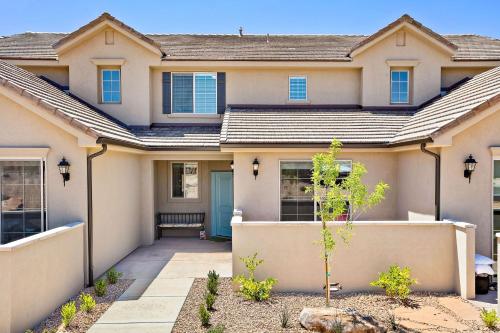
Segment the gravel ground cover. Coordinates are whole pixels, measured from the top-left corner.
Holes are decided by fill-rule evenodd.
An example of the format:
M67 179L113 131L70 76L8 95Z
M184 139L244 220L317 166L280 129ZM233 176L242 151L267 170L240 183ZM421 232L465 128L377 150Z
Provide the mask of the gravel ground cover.
M36 333L50 333L57 332L80 333L85 333L101 316L122 293L131 285L134 280L124 279L119 279L116 284L109 284L107 288L107 293L105 296L101 297L95 295L93 287L85 288L77 295L67 301L75 301L77 308L77 313L71 326L65 329L61 327L61 318L60 313L62 305L49 315L34 331ZM80 306L79 296L81 292L87 293L92 295L96 302L96 306L90 314L79 310Z
M218 295L211 318L211 328L222 323L225 327L224 333L235 332L241 333L272 332L309 332L302 328L298 320L300 311L305 307L320 307L324 305L323 295L315 294L293 293L273 293L269 301L258 303L246 300L232 290L232 283L230 278L221 278ZM389 332L394 331L391 327L391 318L396 308L401 308L401 304L387 297L383 294L369 293L353 293L349 294L337 295L332 300L332 306L341 309L349 309L357 311L360 315L369 317L382 326L387 327ZM198 315L198 307L204 300L203 296L206 289L206 279L195 279L173 329L173 333L206 332L207 328L202 327ZM478 332L488 330L476 322L464 320L439 303L439 297L458 297L453 295L422 293L415 293L410 296L409 306L415 308L431 306L445 313L468 327L467 332ZM286 329L280 328L280 314L285 307L290 311L290 326ZM455 330L432 327L428 332L455 332ZM406 329L400 326L395 332L420 332L420 330Z

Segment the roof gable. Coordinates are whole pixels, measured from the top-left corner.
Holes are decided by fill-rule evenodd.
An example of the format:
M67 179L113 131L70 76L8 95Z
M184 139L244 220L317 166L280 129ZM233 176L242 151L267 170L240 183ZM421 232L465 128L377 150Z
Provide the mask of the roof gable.
M409 15L405 14L395 21L373 34L363 40L352 47L349 54L350 57L354 57L358 55L402 28L406 28L423 37L430 41L434 45L453 56L458 49L457 46L444 37L421 24L421 23L415 20Z
M163 57L160 44L139 32L105 12L99 16L99 17L71 33L62 38L52 45L55 50L59 54L69 49L90 37L96 32L99 31L105 27L110 27L118 31L149 50Z

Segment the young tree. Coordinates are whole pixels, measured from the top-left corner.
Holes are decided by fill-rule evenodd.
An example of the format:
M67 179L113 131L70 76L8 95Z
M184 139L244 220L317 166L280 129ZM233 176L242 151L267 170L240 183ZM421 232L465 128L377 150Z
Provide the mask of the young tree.
M340 166L336 159L341 149L342 143L334 138L328 152L315 154L313 160L312 186L308 187L307 191L312 193L317 206L316 213L322 224L320 243L324 260L325 276L325 290L326 306L329 306L330 294L330 259L335 249L338 236L344 243L348 243L352 235L352 223L361 213L378 204L383 200L389 185L381 181L375 186L374 191L370 193L367 186L362 181L362 177L368 172L362 163L353 163L351 173L346 177L339 180ZM335 235L328 227L328 222L338 221L341 216L345 222L336 229Z

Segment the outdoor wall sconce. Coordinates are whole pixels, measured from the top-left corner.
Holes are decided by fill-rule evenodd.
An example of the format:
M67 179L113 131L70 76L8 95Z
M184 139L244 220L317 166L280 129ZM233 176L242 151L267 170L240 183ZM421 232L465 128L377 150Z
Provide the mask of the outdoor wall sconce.
M58 165L59 171L63 178L63 183L65 187L65 183L70 180L70 175L69 171L70 167L70 163L63 157L61 161L60 161Z
M235 171L234 170L234 163L233 159L230 163L231 170Z
M256 180L258 174L259 166L259 162L257 158L255 158L252 164L253 166L253 174Z
M464 162L465 167L464 172L464 177L469 179L469 183L470 183L472 174L475 169L477 163L476 161L471 154L469 156Z

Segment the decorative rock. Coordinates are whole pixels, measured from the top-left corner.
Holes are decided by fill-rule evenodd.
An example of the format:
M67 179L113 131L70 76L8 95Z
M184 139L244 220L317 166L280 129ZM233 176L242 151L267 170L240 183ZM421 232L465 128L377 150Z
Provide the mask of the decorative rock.
M365 319L354 312L350 312L340 309L324 307L326 308L305 308L301 311L299 319L302 326L307 330L325 333L333 333L337 332L350 333L377 333L386 332L385 328L372 324Z

